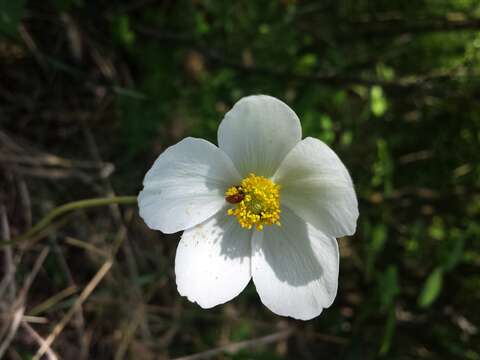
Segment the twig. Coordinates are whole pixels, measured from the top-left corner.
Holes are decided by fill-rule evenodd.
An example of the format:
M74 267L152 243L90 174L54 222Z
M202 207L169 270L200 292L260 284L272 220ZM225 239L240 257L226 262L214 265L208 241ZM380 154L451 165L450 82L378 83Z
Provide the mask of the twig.
M9 153L0 155L0 163L9 164L7 163L36 166L55 167L70 169L77 168L98 170L102 173L111 173L115 166L111 163L102 163L79 160L73 160L64 158L51 154L42 154L34 156L25 155L23 149L21 154L15 154Z
M19 193L21 202L24 209L25 224L28 229L32 226L32 220L31 201L29 191L26 183L24 179L20 177L18 184Z
M80 346L80 352L78 358L80 360L85 359L88 351L88 344L85 340L85 319L83 311L83 306L79 306L78 310L75 314L75 318L73 320L74 325L75 325ZM72 287L78 288L76 284L69 266L61 248L58 244L56 237L52 234L51 238L52 240L54 251L58 255L59 263L65 274L68 282ZM104 258L108 258L107 254Z
M16 334L24 313L25 308L23 304L14 312L14 313L12 322L10 327L10 331L7 334L7 335L0 345L0 359L2 358Z
M50 224L46 227L34 235L33 235L26 240L17 245L21 251L26 251L30 248L40 240L47 236L51 233L61 228L69 222L72 218L71 214L67 214L67 215L57 221ZM12 241L9 243L13 244L14 242ZM0 245L2 244L0 241ZM19 261L16 262L19 263Z
M37 352L32 360L40 360L45 353L55 340L58 335L62 332L66 325L84 302L90 295L110 269L113 264L113 260L110 259L104 263L92 279L84 289L74 304L56 326Z
M181 328L181 323L182 305L181 301L177 299L175 303L174 307L171 312L173 316L172 322L168 329L158 340L159 345L164 348L168 348L175 336Z
M59 302L73 294L78 290L77 286L72 285L57 293L43 302L36 306L28 312L29 316L35 316L40 314L47 310Z
M5 276L0 284L0 298L3 298L3 293L7 288L8 290L7 298L12 301L15 295L16 291L14 278L15 270L15 266L13 262L13 258L11 246L6 246L4 250L5 262ZM8 241L10 238L10 231L8 222L6 209L4 205L0 205L0 220L1 236Z
M328 342L339 345L346 345L348 342L348 340L342 337L331 335L319 333L311 333L313 334L308 334L309 336L314 337L319 340L326 342Z
M6 337L0 346L0 359L2 358L6 350L7 350L17 331L24 314L25 306L25 302L26 296L30 287L38 273L45 259L48 254L49 250L48 248L44 248L38 257L35 262L32 270L25 280L22 288L19 292L18 296L16 300L13 304L13 308L16 309L14 312L13 320L11 324L10 329Z
M45 340L29 325L26 321L22 321L21 325L34 340L41 346L45 343ZM57 356L49 346L46 352L46 354L49 360L57 360L58 358Z
M24 321L28 323L45 324L46 324L49 322L47 318L43 317L34 316L24 315L22 319L22 321Z
M49 252L49 248L45 247L41 252L38 257L34 264L32 271L30 273L25 279L23 283L22 289L20 290L19 295L23 302L30 288L30 287L38 273Z
M114 258L125 238L124 236L118 235L114 244L109 258L101 267L83 290L73 305L68 311L57 325L56 325L43 344L36 353L32 360L40 360L45 353L75 314L109 271L113 265L114 261Z
M10 241L14 243L22 241L36 234L50 224L53 220L70 211L74 210L108 205L113 204L135 204L137 200L136 196L117 196L119 197L98 198L94 198L71 202L55 208L28 231ZM11 243L5 238L2 242L7 243Z
M144 320L145 308L143 310L144 304L140 303L135 312L133 318L128 322L126 331L125 331L121 341L116 351L114 359L117 360L123 360L128 349L138 327Z
M176 358L173 360L192 360L207 359L212 358L225 352L230 353L235 353L241 350L248 348L266 345L267 344L287 339L289 337L294 333L293 329L289 329L255 339L234 343L203 352L187 356Z
M67 236L64 240L66 244L80 248L84 250L101 256L105 258L108 257L108 253L92 244L69 236Z

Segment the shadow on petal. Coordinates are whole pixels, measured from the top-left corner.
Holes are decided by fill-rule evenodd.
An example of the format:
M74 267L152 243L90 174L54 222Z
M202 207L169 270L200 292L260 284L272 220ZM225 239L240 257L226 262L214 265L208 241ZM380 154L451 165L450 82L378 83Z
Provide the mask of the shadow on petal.
M258 232L254 235L262 237L261 241L254 241L253 252L261 252L266 261L273 271L277 279L292 286L302 286L321 279L325 272L321 259L316 251L312 248L311 235L306 223L287 208L283 207L282 210L281 226L270 226L265 228L262 234Z

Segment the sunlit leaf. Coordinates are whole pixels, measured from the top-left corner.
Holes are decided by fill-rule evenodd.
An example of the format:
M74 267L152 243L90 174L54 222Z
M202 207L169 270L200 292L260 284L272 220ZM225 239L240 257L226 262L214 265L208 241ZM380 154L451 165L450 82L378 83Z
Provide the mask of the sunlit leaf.
M423 308L429 307L436 299L440 293L442 288L443 282L443 268L437 267L428 277L424 285L421 293L418 299L418 305Z
M388 104L384 94L383 89L379 86L373 86L370 91L371 111L375 116L380 117L384 115L387 110L388 106Z

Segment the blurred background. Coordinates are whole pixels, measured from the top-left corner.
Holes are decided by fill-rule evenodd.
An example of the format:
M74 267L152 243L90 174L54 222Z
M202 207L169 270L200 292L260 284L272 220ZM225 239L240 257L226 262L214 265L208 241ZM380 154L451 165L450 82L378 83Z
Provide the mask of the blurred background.
M480 359L480 161L480 1L466 0L249 1L101 0L0 0L0 217L2 244L0 250L0 358L12 359L353 359ZM341 254L339 293L332 307L312 321L302 322L276 316L262 305L252 284L235 300L207 311L179 296L175 287L174 256L180 234L166 235L149 230L138 215L136 204L102 206L65 213L34 234L12 242L57 206L80 199L138 194L145 173L164 148L187 136L205 137L216 144L216 129L226 111L242 96L260 93L270 94L287 102L301 118L304 136L319 137L336 151L352 173L361 205L356 236L339 239Z

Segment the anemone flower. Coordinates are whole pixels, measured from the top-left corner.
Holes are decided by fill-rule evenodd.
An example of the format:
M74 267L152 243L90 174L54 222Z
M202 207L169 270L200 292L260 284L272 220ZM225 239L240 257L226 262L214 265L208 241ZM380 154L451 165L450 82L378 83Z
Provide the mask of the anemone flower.
M345 166L334 152L322 141L309 137L302 140L300 121L294 111L281 101L271 96L257 95L240 99L225 116L218 129L218 147L206 140L189 137L166 149L156 160L144 179L144 187L138 197L140 215L150 228L167 233L184 231L177 249L175 261L176 282L179 293L204 308L210 308L228 301L237 296L252 279L263 304L276 314L304 320L314 318L331 305L337 293L339 266L339 252L336 238L354 234L358 215L358 204L351 178Z

